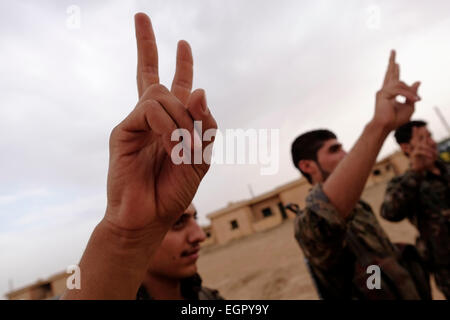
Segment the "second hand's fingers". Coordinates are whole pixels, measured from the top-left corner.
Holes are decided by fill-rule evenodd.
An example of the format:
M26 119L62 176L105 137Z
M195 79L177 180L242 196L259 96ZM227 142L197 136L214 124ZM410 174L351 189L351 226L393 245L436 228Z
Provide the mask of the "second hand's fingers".
M421 84L421 82L417 81L419 82L415 82L411 87L413 91L417 94L418 92L419 87Z
M417 127L413 127L412 130L412 134L410 142L412 145L417 146L418 144L418 140L419 140Z
M175 75L172 84L171 91L182 103L186 105L189 99L191 93L193 77L193 59L191 49L187 41L179 41L177 49L176 68Z
M415 82L410 88L409 90L414 93L417 97L419 97L418 93L418 89L420 85L420 82ZM411 104L415 102L416 101L414 101L407 99L406 103L407 103Z
M140 98L148 87L153 84L159 83L158 62L158 57L156 41L150 19L146 14L142 13L135 14L135 24L138 56L137 73L137 80L139 96Z
M395 67L395 58L396 54L395 50L391 50L388 67L384 80L383 86L384 86L391 80L393 76L393 72Z
M395 63L393 75L393 80L397 80L397 82L400 78L400 68L399 64Z
M420 100L420 96L419 98L415 93L411 92L411 90L406 89L399 86L393 86L395 87L390 87L383 90L383 91L388 99L392 99L395 98L400 95L405 97L406 99L411 101L414 103Z
M429 159L434 159L434 154L431 152L424 150L418 150L415 154L415 156L422 157Z

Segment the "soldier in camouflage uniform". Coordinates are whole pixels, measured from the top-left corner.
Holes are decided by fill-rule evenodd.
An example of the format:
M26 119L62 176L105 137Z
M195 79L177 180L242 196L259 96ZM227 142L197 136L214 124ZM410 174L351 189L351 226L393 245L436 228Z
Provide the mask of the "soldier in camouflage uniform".
M199 274L195 274L194 276L190 277L180 280L180 289L182 297L186 300L224 300L222 296L220 295L218 290L202 286L202 280ZM136 299L139 300L151 300L155 298L151 297L147 289L143 285L139 288Z
M410 161L410 168L402 175L394 178L389 182L381 209L381 216L390 221L400 221L406 218L416 227L420 235L417 241L417 247L426 261L430 271L434 273L437 285L447 298L450 299L450 165L438 159L436 144L423 121L412 121L396 130L395 136L403 151Z
M205 234L201 227L197 224L196 219L197 213L195 207L191 204L166 234L160 246L156 252L152 257L144 280L137 293L137 300L158 299L215 300L223 300L218 291L202 286L202 280L197 271L196 262L199 256L200 243L206 239Z
M389 132L408 121L414 110L414 104L420 99L417 95L418 83L409 86L399 80L399 68L395 61L395 52L392 52L383 87L377 94L376 108L374 117L366 126L362 134L349 154L345 152L333 133L327 130L311 131L300 136L292 143L292 155L294 164L313 186L306 199L306 206L295 218L295 236L307 259L321 296L326 299L430 299L430 293L426 273L414 253L409 249L401 252L389 239L378 222L370 206L359 199L380 149ZM367 284L368 277L367 268L372 265L380 266L381 274L381 288L371 290ZM402 105L394 99L399 95L406 96L406 102ZM405 259L402 252L406 252L406 256L413 259Z

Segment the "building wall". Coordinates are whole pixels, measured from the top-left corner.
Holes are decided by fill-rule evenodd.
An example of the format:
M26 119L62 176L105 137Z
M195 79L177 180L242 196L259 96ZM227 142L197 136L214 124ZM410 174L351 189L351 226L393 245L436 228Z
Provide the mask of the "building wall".
M49 298L53 296L51 289L51 285L49 284L44 285L46 286L39 286L35 287L30 290L31 291L30 295L32 300L40 300Z
M283 222L282 214L278 206L281 201L279 197L275 195L275 197L270 198L258 203L251 206L251 209L254 217L253 228L255 232L263 231L277 226ZM264 217L262 210L266 208L270 208L273 216Z
M396 173L394 165L388 161L384 161L381 163L379 163L374 166L365 186L367 188L373 185L389 181L394 177L396 176Z
M206 237L205 242L204 240L201 244L202 247L212 245L216 243L216 233L213 229L212 226L207 226L202 228L205 233L205 236L208 232L210 235L210 237Z
M26 290L19 293L13 293L8 296L8 299L11 300L30 300L31 298L31 290Z
M60 296L63 294L66 289L66 281L70 274L64 273L59 276L54 278L51 284L52 288L53 297L56 296Z
M301 184L289 189L283 191L279 194L280 198L284 205L291 203L297 204L300 208L304 208L305 204L305 200L308 193L312 186L308 183L307 183L305 179L305 183ZM286 212L290 218L294 218L295 214L288 210Z
M394 168L396 175L399 175L405 172L409 167L409 161L407 157L401 152L396 152L398 153L393 154L389 159Z
M235 210L222 215L217 217L212 217L211 220L212 227L215 234L216 238L218 244L223 244L228 242L234 239L242 237L253 233L252 223L253 221L251 207L245 206ZM236 220L238 223L238 228L233 230L230 224L232 220Z

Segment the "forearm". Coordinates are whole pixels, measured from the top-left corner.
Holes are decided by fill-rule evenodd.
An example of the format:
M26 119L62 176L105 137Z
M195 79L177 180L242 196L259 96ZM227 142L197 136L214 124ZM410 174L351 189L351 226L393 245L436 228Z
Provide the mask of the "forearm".
M350 152L340 163L323 185L323 190L337 210L342 218L346 218L360 198L366 182L376 160L378 154L389 132L382 126L377 124L372 121L367 124L362 134Z
M151 255L162 240L167 230L163 227L155 227L151 232L147 231L143 232L127 231L120 230L111 225L107 220L103 219L94 230L80 262L80 271L81 289L76 289L66 290L61 299L135 299L137 291L143 280L146 272Z

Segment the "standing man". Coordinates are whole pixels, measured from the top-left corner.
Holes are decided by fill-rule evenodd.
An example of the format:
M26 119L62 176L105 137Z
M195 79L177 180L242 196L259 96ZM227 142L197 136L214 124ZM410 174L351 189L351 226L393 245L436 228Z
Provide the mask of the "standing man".
M298 137L292 144L292 156L294 164L313 186L306 199L306 207L297 216L295 222L295 236L310 264L315 277L320 283L321 293L325 299L412 299L429 298L429 288L420 289L417 285L413 276L402 261L396 249L378 222L370 206L359 199L380 150L389 133L409 120L414 111L415 103L421 99L417 95L419 82L409 86L399 79L399 66L395 61L395 51L392 51L383 86L376 96L375 113L352 149L347 155L335 135L327 130L318 130L306 133ZM367 269L371 266L381 269L381 284L369 289ZM404 96L406 100L403 104L396 101L396 96ZM419 277L427 278L419 269Z
M417 248L427 263L430 270L435 276L436 284L448 299L450 299L450 165L438 159L437 144L433 139L425 121L412 121L396 129L395 139L409 160L410 168L402 175L394 178L389 182L381 209L381 216L390 221L396 222L407 218L417 229L420 235L417 241Z

